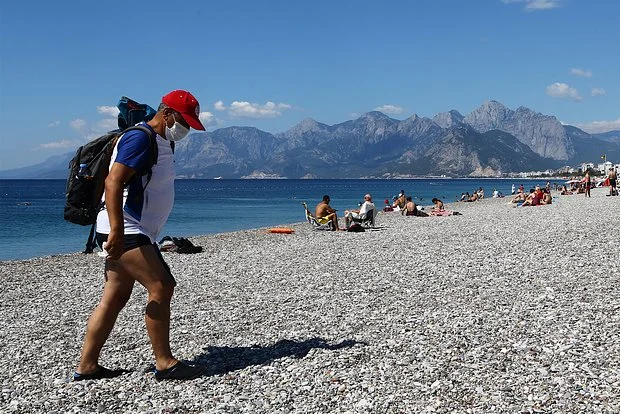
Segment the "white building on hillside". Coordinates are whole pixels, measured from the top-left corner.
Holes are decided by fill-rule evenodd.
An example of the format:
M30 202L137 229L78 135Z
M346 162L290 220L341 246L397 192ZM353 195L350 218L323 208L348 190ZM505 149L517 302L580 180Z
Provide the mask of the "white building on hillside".
M590 163L582 163L580 168L582 172L584 172L589 169L593 169L594 167L594 163L588 162Z
M598 164L598 168L599 172L606 174L608 173L609 169L613 167L613 165L610 161L606 161L606 162Z
M577 171L574 168L570 166L564 166L557 170L557 173L560 174L571 174Z

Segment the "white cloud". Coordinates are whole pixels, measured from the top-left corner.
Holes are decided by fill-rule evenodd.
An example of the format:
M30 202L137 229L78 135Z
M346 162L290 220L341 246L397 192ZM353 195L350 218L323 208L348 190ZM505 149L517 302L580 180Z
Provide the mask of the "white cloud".
M546 94L553 97L571 99L575 101L581 101L582 99L577 90L564 83L556 82L546 88Z
M597 133L606 132L614 130L620 130L620 117L619 119L608 121L595 121L587 123L578 123L573 125L583 130L590 133Z
M51 128L55 127L59 125L60 125L60 121L56 120L48 124L48 127Z
M79 131L80 130L84 129L84 128L86 125L86 121L82 119L75 119L69 123L72 128Z
M74 148L78 146L79 142L75 140L68 140L64 139L59 141L42 144L41 144L36 148L45 150L50 149L63 149Z
M116 106L97 106L97 109L98 113L110 116L111 117L117 117L120 111L119 110Z
M269 101L262 105L245 101L233 101L229 108L229 114L234 117L245 118L252 118L256 119L263 118L273 118L281 116L283 111L293 108L291 105L284 103L276 103Z
M213 113L209 112L202 112L199 114L199 118L203 125L207 128L211 126L217 126L222 124L224 122L220 119L215 117Z
M556 8L561 7L561 0L501 0L505 4L520 3L524 3L524 9L528 11L547 10Z
M592 71L579 68L572 68L570 72L572 74L578 76L590 78L592 75Z
M594 96L601 96L606 94L606 90L602 88L593 88L591 91L591 95Z
M374 108L374 111L378 111L387 114L400 114L404 112L403 108L398 106L386 104L378 107Z
M214 109L218 111L222 111L226 110L226 106L224 104L222 100L218 100L218 101L214 103Z
M106 118L108 119L103 119L98 121L92 129L93 132L102 134L108 131L114 130L118 128L118 119L116 118Z
M561 6L560 1L548 0L533 0L529 1L526 1L526 5L525 8L529 10L545 10L557 8Z

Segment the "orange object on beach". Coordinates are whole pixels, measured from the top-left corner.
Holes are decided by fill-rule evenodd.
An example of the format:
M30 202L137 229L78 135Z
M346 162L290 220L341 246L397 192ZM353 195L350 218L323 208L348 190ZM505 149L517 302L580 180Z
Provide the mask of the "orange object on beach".
M290 234L294 233L294 229L288 228L273 228L268 231L271 233L277 233L286 234Z

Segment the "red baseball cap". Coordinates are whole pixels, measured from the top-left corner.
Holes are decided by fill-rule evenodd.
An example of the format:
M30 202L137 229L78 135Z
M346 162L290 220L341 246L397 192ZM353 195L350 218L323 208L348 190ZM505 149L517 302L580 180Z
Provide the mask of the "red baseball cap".
M162 103L182 114L186 122L193 128L197 130L206 130L199 119L200 109L199 103L196 99L190 92L183 90L175 90L162 97Z

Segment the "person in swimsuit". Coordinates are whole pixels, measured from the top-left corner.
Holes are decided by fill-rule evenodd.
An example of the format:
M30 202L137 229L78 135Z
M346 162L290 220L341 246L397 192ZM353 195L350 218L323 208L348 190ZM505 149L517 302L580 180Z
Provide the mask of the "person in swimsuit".
M615 168L610 168L608 176L610 188L610 196L617 195L617 174Z
M591 178L589 172L589 170L590 169L586 170L585 179L585 196L587 197L591 197L590 193L591 185Z
M433 209L433 211L442 211L446 208L444 208L444 203L440 200L436 198L433 198L432 201L435 206Z
M336 231L340 230L336 210L329 205L330 201L330 197L328 195L324 195L322 200L316 207L315 212L315 216L316 220L331 220L332 224L332 230Z
M540 202L541 205L545 205L552 204L552 197L550 191L549 191L545 189L543 192L543 194L542 198Z
M401 213L407 216L412 216L425 217L429 215L419 210L414 202L413 202L411 197L406 197L406 203Z

